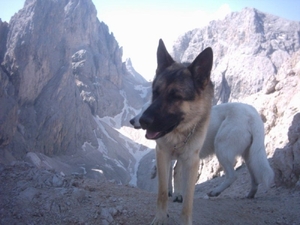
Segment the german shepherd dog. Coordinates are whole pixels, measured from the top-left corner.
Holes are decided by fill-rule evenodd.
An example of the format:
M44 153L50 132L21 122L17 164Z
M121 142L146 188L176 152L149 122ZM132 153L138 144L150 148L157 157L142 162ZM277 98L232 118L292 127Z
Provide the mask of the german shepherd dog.
M157 66L155 78L152 84L152 100L150 105L141 116L139 121L142 129L146 130L146 138L156 140L156 159L158 175L158 187L157 210L155 217L152 224L157 225L167 224L168 180L171 160L175 159L180 162L182 175L180 179L182 186L183 202L183 206L181 214L181 223L185 225L192 225L192 213L195 184L198 173L199 163L199 154L205 139L209 123L213 94L213 85L210 79L210 75L213 62L213 53L211 48L207 48L197 56L195 60L189 65L175 62L168 52L162 40L159 40L159 45L157 51Z

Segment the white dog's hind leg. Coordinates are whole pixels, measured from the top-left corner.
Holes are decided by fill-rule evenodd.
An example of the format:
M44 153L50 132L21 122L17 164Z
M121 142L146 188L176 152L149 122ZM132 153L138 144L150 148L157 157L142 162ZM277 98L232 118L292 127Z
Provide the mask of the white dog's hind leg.
M211 196L217 196L223 191L227 188L236 180L236 176L235 171L233 166L236 160L236 156L241 155L247 148L251 142L251 137L250 133L244 132L243 129L238 129L238 127L233 128L227 123L223 123L219 130L219 131L215 139L215 152L217 157L225 172L225 178L224 182L217 187L212 190L208 195Z
M236 179L236 177L234 169L232 162L228 161L226 162L224 161L222 162L219 160L223 167L225 172L225 179L220 185L215 188L210 192L209 191L208 196L212 197L216 197L217 196L232 184Z
M236 152L235 149L236 147L227 145L228 140L224 139L223 140L225 141L218 141L220 142L215 141L215 152L219 162L222 166L224 170L225 174L225 180L218 186L208 193L208 196L213 197L217 196L227 188L236 180L236 176L233 165L235 161Z
M254 173L251 168L251 167L248 166L249 165L249 162L248 164L246 161L246 163L248 167L248 170L250 174L251 178L251 189L247 196L247 198L254 198L255 195L257 191L258 187L258 183L255 177Z

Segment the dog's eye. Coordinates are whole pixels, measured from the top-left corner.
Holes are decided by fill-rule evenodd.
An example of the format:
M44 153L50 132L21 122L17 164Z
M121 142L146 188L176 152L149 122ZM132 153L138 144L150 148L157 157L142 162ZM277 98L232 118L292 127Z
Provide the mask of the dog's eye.
M171 90L169 94L169 99L172 100L182 100L182 96L180 94L177 90Z
M159 96L159 92L157 90L153 90L152 95L153 100L154 99L158 97Z

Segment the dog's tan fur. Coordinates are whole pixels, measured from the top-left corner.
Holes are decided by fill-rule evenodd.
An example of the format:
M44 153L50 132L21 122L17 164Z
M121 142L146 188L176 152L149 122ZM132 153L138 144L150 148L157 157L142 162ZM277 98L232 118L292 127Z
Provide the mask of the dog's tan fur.
M168 53L161 39L158 50L158 64L156 76L153 82L153 96L151 105L146 110L141 117L140 121L142 128L147 130L146 138L156 139L156 154L158 177L158 185L157 210L155 218L151 224L156 225L167 224L168 181L169 175L169 168L173 159L180 161L182 168L182 175L183 207L181 215L182 220L181 223L185 225L192 225L192 213L195 184L197 178L199 165L199 153L205 139L208 127L213 95L213 86L210 79L210 72L212 65L212 49L205 49L194 61L191 65L187 67L174 61ZM169 115L162 119L160 117L166 114ZM171 99L174 94L175 100ZM169 117L172 122L168 122ZM172 127L170 131L168 127Z

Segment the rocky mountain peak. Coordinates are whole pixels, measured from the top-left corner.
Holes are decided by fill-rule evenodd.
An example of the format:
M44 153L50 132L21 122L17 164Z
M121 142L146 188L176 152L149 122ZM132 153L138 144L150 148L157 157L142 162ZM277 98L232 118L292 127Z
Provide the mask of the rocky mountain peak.
M141 82L130 76L122 60L123 51L105 23L98 20L96 10L91 0L66 0L60 1L26 0L24 8L12 17L9 24L0 22L0 56L1 62L0 75L0 122L0 146L1 150L0 162L6 162L26 158L38 166L44 166L70 173L76 171L84 172L96 177L104 176L109 179L115 179L119 182L128 183L133 175L136 161L130 150L141 147L115 130L126 124L135 112L136 108L130 108L131 104L137 108L142 105L143 98L140 94L143 90L133 88ZM127 142L131 143L131 148L126 148Z
M212 21L207 27L195 29L184 34L178 38L173 47L173 54L176 60L189 62L207 46L211 46L214 51L214 66L212 79L215 83L215 102L219 102L236 101L244 97L255 93L263 89L267 89L266 82L273 79L282 63L291 57L291 54L300 49L300 22L296 21L291 21L275 16L264 13L252 8L246 8L240 12L236 12L229 14L224 20Z
M125 63L127 71L132 75L130 76L133 76L135 80L142 84L147 84L147 82L144 77L141 76L134 68L132 64L132 62L130 58L127 58Z
M0 61L4 60L3 59L6 47L6 42L8 30L8 23L6 22L2 22L1 18L0 20L0 35L1 33L0 40Z
M121 60L122 52L112 34L109 34L107 26L103 23L99 23L96 14L96 10L91 1L47 1L34 0L27 1L23 9L10 20L10 27L8 45L3 64L10 74L19 74L19 71L35 72L39 78L32 80L26 79L22 76L18 76L19 81L22 85L18 89L20 96L26 101L32 102L52 76L61 72L62 68L69 69L71 55L83 49L86 53L86 57L95 57L89 59L93 62L95 70L90 73L111 82L116 88L120 89L122 85L122 64ZM31 82L36 83L34 89L28 87ZM51 75L42 71L54 71ZM93 79L90 75L89 80ZM106 64L113 64L108 66Z

